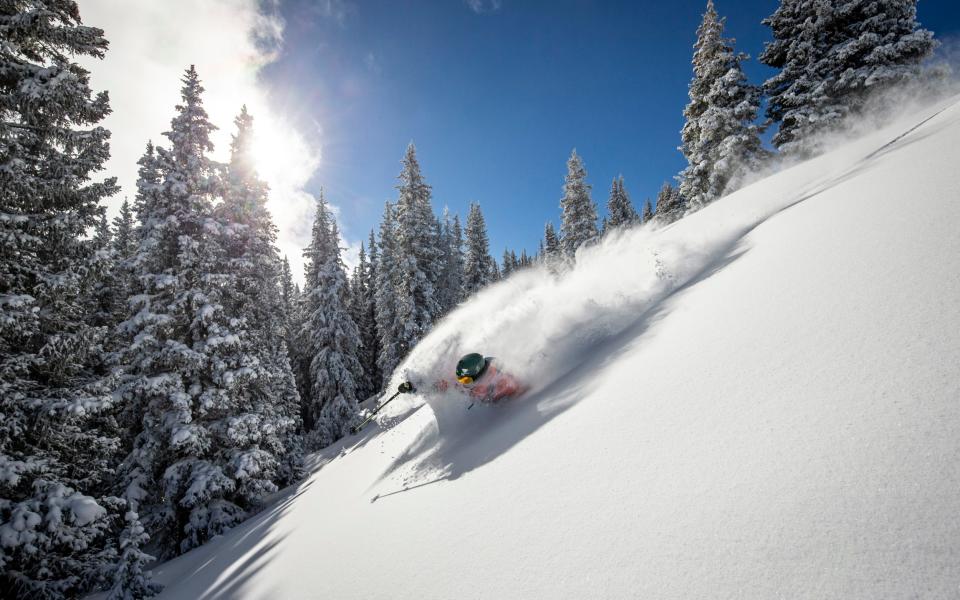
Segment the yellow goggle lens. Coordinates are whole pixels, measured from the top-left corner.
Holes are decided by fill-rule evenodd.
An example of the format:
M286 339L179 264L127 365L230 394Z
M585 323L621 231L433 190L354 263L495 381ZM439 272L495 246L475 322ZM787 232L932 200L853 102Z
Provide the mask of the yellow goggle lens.
M465 376L457 378L460 384L467 385L473 383L473 378L469 376Z

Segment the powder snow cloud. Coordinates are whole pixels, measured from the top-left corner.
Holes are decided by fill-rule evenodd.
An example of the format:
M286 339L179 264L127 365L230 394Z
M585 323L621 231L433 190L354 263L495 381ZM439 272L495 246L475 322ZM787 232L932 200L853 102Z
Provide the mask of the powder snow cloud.
M104 29L111 46L104 60L84 63L91 71L94 90L108 89L113 113L103 124L112 131L111 158L106 167L107 174L117 176L123 192L110 201L109 212L114 215L123 198L135 196L137 162L148 139L166 146L162 132L167 130L180 94L182 72L190 65L195 64L205 89L204 103L212 122L220 128L214 135L215 159L227 160L234 118L245 103L255 120L258 169L271 188L270 207L279 230L278 243L281 253L289 257L295 277L302 275L302 248L308 243L315 199L305 188L321 162L321 127L315 123L307 130L290 119L289 115L305 112L268 88L259 77L261 71L278 57L282 49L284 24L273 4L249 0L165 0L161 3L151 0L79 0L83 23ZM341 18L342 11L331 11L330 18ZM353 253L350 247L346 259L350 264Z

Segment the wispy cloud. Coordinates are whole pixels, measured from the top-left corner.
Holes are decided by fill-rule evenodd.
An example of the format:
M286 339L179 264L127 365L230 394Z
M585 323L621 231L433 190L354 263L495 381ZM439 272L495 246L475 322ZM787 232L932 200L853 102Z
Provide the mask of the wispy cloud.
M148 139L166 145L162 132L167 130L179 97L182 72L194 63L205 88L204 103L212 122L220 128L215 137L215 159L227 159L234 118L244 103L254 117L258 169L271 188L270 207L279 230L278 243L282 253L288 255L295 273L302 273L302 248L308 243L315 198L305 188L321 164L321 132L294 123L290 116L299 111L265 86L259 75L263 68L278 58L282 50L284 24L275 11L276 3L253 0L166 0L159 2L152 0L81 0L81 10L85 24L104 28L111 47L104 60L89 62L94 89L109 90L113 112L104 123L112 132L111 155L106 172L119 178L123 194L112 200L110 209L114 212L125 196L134 197L137 162ZM332 18L345 18L347 10L341 1L329 0L324 7Z
M350 14L354 10L354 6L344 0L315 0L314 6L316 10L322 17L333 20L342 27L346 25L346 22Z
M490 13L499 11L502 5L502 0L465 0L470 9L477 14Z
M364 64L368 71L375 74L379 74L381 71L381 67L378 59L376 55L370 50L364 57Z

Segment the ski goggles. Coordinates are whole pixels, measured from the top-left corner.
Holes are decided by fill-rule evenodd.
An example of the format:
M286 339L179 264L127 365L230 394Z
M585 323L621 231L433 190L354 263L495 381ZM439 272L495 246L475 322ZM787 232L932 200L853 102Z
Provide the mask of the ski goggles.
M465 385L469 385L473 383L474 382L474 378L470 376L464 376L457 379L460 384Z

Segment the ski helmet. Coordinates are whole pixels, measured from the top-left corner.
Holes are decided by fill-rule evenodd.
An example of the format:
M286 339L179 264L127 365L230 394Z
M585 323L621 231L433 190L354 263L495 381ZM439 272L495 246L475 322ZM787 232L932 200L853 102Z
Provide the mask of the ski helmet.
M461 384L468 385L481 376L488 366L488 362L480 353L470 353L461 358L456 367L456 377Z

